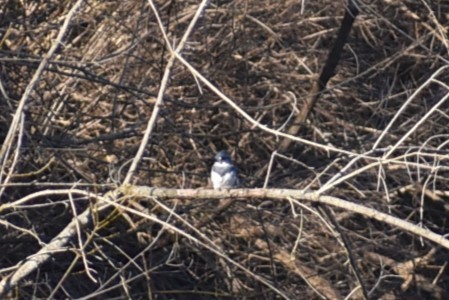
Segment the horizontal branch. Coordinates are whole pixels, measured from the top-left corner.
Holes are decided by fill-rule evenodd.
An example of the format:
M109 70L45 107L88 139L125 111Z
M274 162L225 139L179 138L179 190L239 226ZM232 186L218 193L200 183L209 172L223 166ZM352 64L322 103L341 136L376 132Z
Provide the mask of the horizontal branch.
M366 217L380 221L401 229L409 233L416 235L434 242L449 250L449 240L443 236L421 227L393 216L365 206L341 199L336 197L321 195L315 192L305 192L301 190L291 189L238 189L224 190L202 189L177 189L155 188L140 186L124 186L119 190L126 195L131 195L139 197L155 197L161 199L169 199L173 198L180 199L214 199L231 198L241 200L259 198L284 200L285 199L293 199L320 203L337 207L360 214Z
M301 190L287 189L238 189L224 190L202 189L178 189L154 188L143 186L125 185L102 196L78 189L50 189L36 192L14 202L1 205L0 210L14 209L34 199L56 195L76 195L96 199L99 205L95 210L97 214L112 205L119 207L118 200L129 198L187 199L235 199L241 201L248 199L259 199L290 200L294 202L298 200L320 203L337 207L386 223L403 230L411 234L419 236L434 242L449 250L449 241L443 236L398 218L365 206L330 196L321 195L316 192L305 192ZM14 272L0 281L0 298L17 285L23 279L52 257L54 252L64 248L76 235L76 226L82 229L91 223L92 210L88 209L75 218L48 244L39 250L36 254L24 259ZM158 221L156 217L129 209L126 211L135 213L154 221Z

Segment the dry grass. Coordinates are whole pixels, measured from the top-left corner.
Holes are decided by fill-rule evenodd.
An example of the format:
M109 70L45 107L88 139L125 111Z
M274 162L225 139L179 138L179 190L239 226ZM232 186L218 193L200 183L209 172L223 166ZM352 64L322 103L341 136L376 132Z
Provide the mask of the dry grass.
M286 152L276 153L284 138L249 122L232 104L269 129L286 132L323 67L345 11L345 1L232 1L210 0L179 55L198 72L197 76L177 57L165 87L162 80L171 55L162 31L176 49L198 8L199 1L158 1L154 3L163 24L162 30L148 1L92 1L83 4L70 23L66 34L27 100L12 143L4 143L5 157L1 163L0 205L11 203L39 191L73 187L102 196L123 182L141 144L161 88L165 88L151 134L131 182L139 185L176 188L206 188L213 153L226 148L233 154L247 188L262 187L314 190L382 211L442 235L447 234L449 159L448 106L449 5L442 1L383 0L358 2L360 10L336 72L297 136L305 141L293 142ZM226 206L226 200L126 199L122 205L143 210L141 214L107 207L96 213L98 201L82 195L70 197L66 193L33 198L14 207L0 208L0 272L2 279L13 274L16 267L56 237L73 219L91 207L93 219L75 233L67 246L51 253L50 259L8 293L9 298L241 299L324 299L363 298L360 280L370 298L389 299L445 299L449 297L448 250L386 224L337 208L263 199L233 202ZM5 140L20 101L39 65L55 41L66 16L76 1L25 2L10 0L0 6L0 140ZM217 87L228 99L216 94L199 75ZM216 214L219 204L225 207Z

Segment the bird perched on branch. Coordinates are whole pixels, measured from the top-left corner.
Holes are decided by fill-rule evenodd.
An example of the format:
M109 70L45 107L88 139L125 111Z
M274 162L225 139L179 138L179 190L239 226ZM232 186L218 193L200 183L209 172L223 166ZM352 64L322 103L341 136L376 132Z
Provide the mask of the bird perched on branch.
M233 164L230 155L224 150L217 153L214 158L215 162L212 167L211 172L211 179L214 189L226 188L224 189L234 188L238 187L240 183L238 176L238 172L237 168Z

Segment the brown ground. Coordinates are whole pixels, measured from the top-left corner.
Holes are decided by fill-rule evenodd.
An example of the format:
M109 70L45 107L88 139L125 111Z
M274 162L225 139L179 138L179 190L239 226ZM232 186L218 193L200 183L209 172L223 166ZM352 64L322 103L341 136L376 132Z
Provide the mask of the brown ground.
M96 214L93 225L82 228L81 242L87 263L83 263L77 234L66 248L52 253L51 258L9 291L9 298L158 299L335 299L360 299L366 296L373 299L449 299L448 249L388 225L341 209L262 199L237 202L216 215L217 200L163 200L180 218L176 218L151 199L132 199L133 205L148 209L143 212L173 225L201 241L206 237L242 269L198 243L139 215L128 213ZM373 208L443 235L448 233L449 197L448 104L444 101L449 91L449 69L438 70L448 64L449 42L449 2L441 0L367 0L358 3L360 10L334 75L297 136L319 144L366 155L344 170L353 157L331 149L294 142L274 159L267 187L318 190L341 171L350 176L324 193ZM152 112L170 54L149 1L101 1L93 0L85 2L69 25L68 31L26 102L21 137L13 141L1 168L0 204L11 203L39 191L74 187L103 195L122 182L139 147ZM321 71L334 42L345 11L345 1L302 1L210 0L181 53L190 64L251 117L267 127L286 132ZM156 124L133 182L139 185L176 188L206 188L213 154L222 148L231 152L247 188L263 186L271 156L284 139L251 125L244 117L197 78L178 60L172 69ZM0 3L0 140L4 141L26 87L55 40L67 14L76 1L29 1L5 0ZM14 273L14 268L53 239L74 217L68 195L37 197L0 211L0 280ZM171 44L177 46L198 7L199 1L157 1L155 5ZM78 215L95 202L73 196ZM201 231L203 238L181 221L180 217ZM374 159L384 157L396 145L382 165Z

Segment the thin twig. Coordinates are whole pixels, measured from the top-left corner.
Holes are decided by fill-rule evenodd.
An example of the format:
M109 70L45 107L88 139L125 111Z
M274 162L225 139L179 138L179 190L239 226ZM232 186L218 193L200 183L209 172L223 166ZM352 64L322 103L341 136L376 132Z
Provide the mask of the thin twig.
M152 114L149 120L143 137L138 150L133 160L129 170L122 184L129 184L142 157L154 128L163 100L164 95L170 75L171 70L176 60L175 58L177 54L181 52L196 23L203 12L208 1L204 0L202 1L184 34L179 44L174 51L171 47L157 11L152 0L148 0L158 21L161 32L166 40L166 44L172 54L166 66L159 90L156 102L154 106Z
M70 10L65 19L63 24L60 29L58 35L54 41L51 48L43 58L33 76L20 100L15 113L12 121L7 135L0 150L0 164L3 164L6 160L5 154L7 149L9 148L13 140L16 131L20 121L21 116L24 111L25 105L31 93L41 78L41 76L55 52L58 48L62 42L62 40L69 27L70 22L75 15L77 11L81 6L84 0L78 0Z

